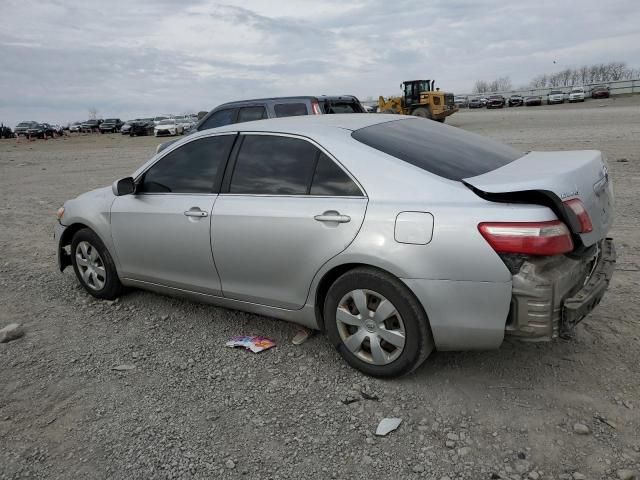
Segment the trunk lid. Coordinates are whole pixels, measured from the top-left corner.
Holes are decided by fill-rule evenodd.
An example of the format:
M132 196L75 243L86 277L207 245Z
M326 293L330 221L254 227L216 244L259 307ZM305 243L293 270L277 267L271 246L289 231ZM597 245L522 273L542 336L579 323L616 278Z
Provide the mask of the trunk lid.
M545 198L544 203L550 206L587 248L605 237L613 222L613 192L605 160L601 151L585 150L583 151L531 152L508 164L490 172L462 180L466 185L489 200L518 202L539 203L536 199ZM573 198L580 199L589 215L594 229L587 233L579 233L580 225L572 211L562 203Z

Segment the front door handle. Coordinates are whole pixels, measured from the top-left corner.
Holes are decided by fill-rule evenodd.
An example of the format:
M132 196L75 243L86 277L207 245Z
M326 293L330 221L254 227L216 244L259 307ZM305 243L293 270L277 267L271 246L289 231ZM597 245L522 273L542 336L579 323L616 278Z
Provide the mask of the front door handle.
M321 222L346 223L350 222L351 217L347 215L342 215L338 213L340 212L334 211L327 211L322 214L314 216L314 220Z
M207 217L208 213L205 211L203 211L196 207L193 207L189 210L184 212L184 215L190 217Z

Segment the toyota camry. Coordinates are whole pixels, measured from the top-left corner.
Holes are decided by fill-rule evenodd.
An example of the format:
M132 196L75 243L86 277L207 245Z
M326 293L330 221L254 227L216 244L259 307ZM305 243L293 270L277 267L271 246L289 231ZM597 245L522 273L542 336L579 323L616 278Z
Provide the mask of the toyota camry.
M599 151L523 152L457 128L410 116L354 114L279 118L236 124L195 133L174 143L125 178L66 202L58 211L55 235L60 270L70 265L84 289L96 298L115 299L127 287L141 288L277 318L326 332L329 341L350 365L372 376L393 377L413 371L435 350L497 349L507 335L530 341L548 340L570 334L575 325L597 306L609 284L615 259L613 242L607 235L613 220L612 188L604 155Z

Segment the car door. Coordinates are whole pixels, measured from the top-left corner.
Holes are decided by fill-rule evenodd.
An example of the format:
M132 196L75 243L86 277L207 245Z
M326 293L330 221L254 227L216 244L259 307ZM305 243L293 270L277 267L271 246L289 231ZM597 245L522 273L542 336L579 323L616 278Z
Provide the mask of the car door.
M175 288L216 295L221 295L220 280L213 261L210 236L211 228L211 214L216 200L225 166L235 138L236 134L224 134L195 139L164 155L136 180L136 194L116 197L111 209L112 237L121 266L121 275L126 278L159 284Z
M313 278L323 264L342 251L353 241L364 219L367 199L363 191L346 171L324 151L307 139L284 135L251 133L241 135L223 182L222 192L215 204L213 213L212 234L214 258L221 278L223 294L229 298L289 309L299 309L304 305Z

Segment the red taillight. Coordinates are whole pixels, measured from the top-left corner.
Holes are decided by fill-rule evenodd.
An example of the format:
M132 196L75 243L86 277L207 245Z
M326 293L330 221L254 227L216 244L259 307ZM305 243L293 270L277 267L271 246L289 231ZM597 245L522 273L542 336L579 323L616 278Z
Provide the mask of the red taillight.
M557 220L544 222L515 222L481 223L478 226L479 231L497 253L513 253L544 256L563 254L573 251L573 242L569 231L565 224Z
M581 228L580 233L590 233L593 229L592 223L589 215L585 208L583 202L579 199L576 198L563 202L566 206L570 208L577 217L579 221Z
M312 108L313 114L318 115L322 114L321 113L321 112L318 102L314 101L313 103L312 101Z

